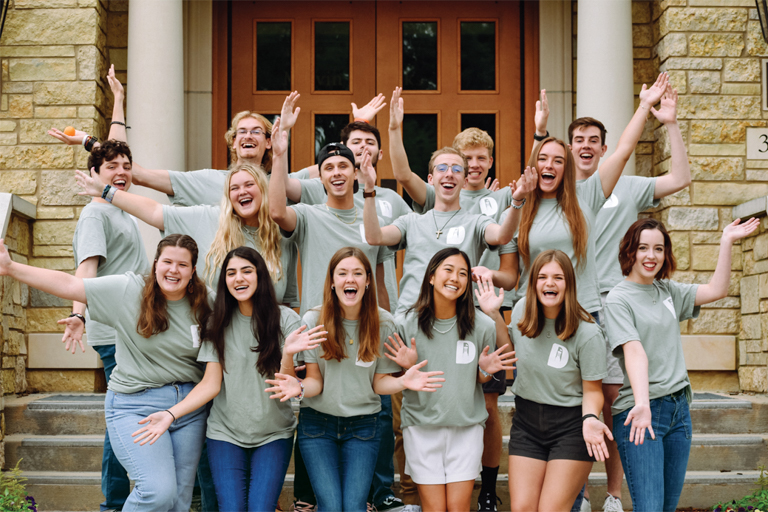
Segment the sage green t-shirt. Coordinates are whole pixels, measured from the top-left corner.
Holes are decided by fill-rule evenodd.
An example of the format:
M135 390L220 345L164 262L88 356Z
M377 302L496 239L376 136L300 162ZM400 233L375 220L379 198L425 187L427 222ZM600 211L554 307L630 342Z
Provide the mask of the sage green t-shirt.
M594 322L581 321L574 335L566 340L558 339L555 327L555 320L546 319L542 333L536 338L530 338L522 335L517 325L523 316L526 300L522 299L515 305L509 326L509 332L518 360L516 364L517 372L512 391L523 398L537 403L563 407L574 407L582 404L583 394L583 381L601 381L607 374L605 340L602 329Z
M307 167L293 173L289 173L289 177L294 178L301 180L306 180L311 179L309 168Z
M376 186L375 204L381 227L390 225L395 219L412 212L410 208L400 195L390 189ZM301 204L323 204L327 199L321 180L317 179L304 179L301 184L302 188ZM385 284L387 289L390 305L390 311L394 312L397 306L398 298L397 275L394 257L385 262L384 268L385 274ZM354 196L354 203L359 210L363 210L365 201L362 188Z
M511 205L511 190L508 186L493 192L485 188L478 190L472 190L462 189L460 192L460 207L465 210L471 213L479 213L493 218L494 222L498 222L502 213ZM434 208L436 199L435 190L433 184L426 184L426 198L424 204L420 205L414 201L413 206L415 212L423 214Z
M324 285L328 270L328 266L332 257L339 249L349 246L357 247L365 253L371 265L375 277L375 268L378 263L385 263L387 259L394 258L393 254L384 247L372 246L366 242L362 209L340 210L327 207L326 204L314 205L298 204L291 206L296 214L296 225L294 231L290 233L283 231L288 240L297 244L301 256L302 278L302 290L300 314L306 313L309 309L322 303Z
M591 177L577 184L577 197L586 222L589 235L586 254L582 261L582 265L578 266L573 247L573 241L569 225L556 199L542 199L530 230L529 238L530 263L542 252L551 249L561 250L571 259L576 275L578 303L589 312L599 311L602 307L599 290L595 259L595 244L596 234L595 225L596 217L606 200L602 188L599 172L595 172ZM520 275L516 296L518 300L525 296L529 272L520 257L519 261ZM518 233L513 238L513 250L517 252Z
M225 370L220 393L213 400L208 419L206 437L231 443L244 448L258 447L278 439L292 438L297 423L289 401L283 402L272 398L264 390L271 386L265 383L265 379L272 379L274 375L263 375L255 368L260 354L251 350L259 345L251 327L251 317L243 316L238 309L234 313L230 323L225 330ZM280 306L280 328L284 339L301 325L301 318L291 309ZM201 347L197 360L204 363L210 362L219 363L219 357L211 341L204 341Z
M220 207L204 205L185 207L178 207L163 205L163 212L166 235L178 233L187 234L193 238L197 244L199 253L196 269L199 276L205 280L207 271L206 258L219 226ZM295 268L297 257L295 244L281 237L281 263L282 269L279 280L274 283L277 301L281 303L289 303L285 298L286 292L289 286L296 286L295 275L291 270ZM257 228L243 226L245 245L261 252L261 246ZM206 282L212 289L216 291L221 268L217 268L215 274Z
M112 372L108 388L116 393L134 393L176 382L199 382L203 375L203 364L196 362L200 346L199 327L192 311L187 297L177 301L167 301L167 313L169 329L145 339L136 331L145 279L130 272L126 274L84 279L85 292L91 315L95 320L117 329L117 338L115 358L117 365ZM209 303L214 302L209 295Z
M346 356L342 361L323 359L323 346L304 352L304 363L317 363L323 378L323 392L314 397L308 397L302 400L302 407L309 407L326 414L341 417L375 414L381 411L381 399L373 390L374 374L389 374L403 371L398 365L383 355L386 351L384 345L388 338L395 333L395 325L393 317L386 310L379 308L380 329L379 342L379 357L369 362L359 361L358 354L360 343L358 321L343 320ZM320 313L319 309L313 309L304 314L303 321L310 330L317 325Z
M148 274L151 270L136 219L129 214L110 204L95 202L91 202L84 207L77 223L72 244L76 267L90 257L98 257L97 277L131 272L142 275ZM87 343L92 346L109 345L115 344L116 329L90 319L89 308L85 308Z
M635 402L627 373L622 345L631 341L640 341L648 359L649 399L662 397L690 386L683 353L679 322L698 316L700 308L694 304L698 285L677 283L669 280L655 280L653 284L645 285L625 280L615 286L608 295L604 312L609 344L624 373L624 382L611 409L614 415L633 407Z
M174 194L167 196L172 204L182 206L210 205L215 206L220 204L224 190L228 170L203 169L194 171L183 172L177 171L168 171Z
M658 207L659 201L654 198L656 178L649 178L638 176L621 176L611 195L597 214L595 229L597 237L595 242L596 256L596 263L599 279L599 289L601 293L610 291L613 287L624 279L621 270L618 258L619 244L629 228L638 218L638 214L652 207Z
M460 339L455 317L445 320L435 320L433 327L433 338L429 339L418 327L418 317L413 310L396 318L397 330L401 338L410 347L411 339L415 337L419 363L425 359L429 361L420 371L443 371L445 380L435 392L418 392L410 390L404 390L401 414L401 425L403 429L412 426L443 426L464 427L478 424L484 426L488 416L481 384L477 381L479 357L485 346L490 347L489 352L495 350L496 335L495 324L487 315L475 310L475 329L464 339Z
M401 243L389 248L396 250L406 249L403 267L403 276L400 283L400 294L396 314L402 314L416 302L429 261L440 250L449 247L455 247L465 252L470 260L470 268L477 265L484 250L489 249L496 250L496 246L490 247L485 240L485 229L493 222L491 218L480 214L470 214L462 209L448 212L441 212L434 209L425 214L411 213L397 219L391 224L398 228L401 234ZM439 239L435 233L441 231Z

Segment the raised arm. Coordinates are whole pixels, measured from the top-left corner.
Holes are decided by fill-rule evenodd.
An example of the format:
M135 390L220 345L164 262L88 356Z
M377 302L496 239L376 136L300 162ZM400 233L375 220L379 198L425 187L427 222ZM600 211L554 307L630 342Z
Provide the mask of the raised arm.
M402 139L402 132L401 127L404 116L404 104L401 96L402 88L397 87L393 93L390 105L389 138L390 142L389 147L393 173L396 179L404 188L409 195L417 204L422 205L426 202L426 183L417 175L410 168Z
M695 300L695 305L700 305L712 302L723 298L727 296L728 287L730 283L731 261L731 251L734 242L749 235L751 233L756 230L759 225L759 219L751 218L742 225L739 218L724 228L721 240L720 249L716 268L708 284L700 285L697 290Z
M288 134L283 131L273 132L272 139L272 152L273 160L271 178L269 181L269 195L270 215L275 222L284 230L291 233L296 227L296 215L294 210L286 206L286 187L288 183L288 172L287 153L286 155ZM279 127L279 120L274 124Z
M113 96L114 101L113 106L112 121L109 132L108 139L112 139L127 142L127 130L125 121L124 108L123 104L125 99L124 89L120 81L115 77L114 64L112 64L107 75L107 80L110 86Z
M87 304L83 279L66 273L27 265L12 261L4 243L4 239L0 239L0 276L9 276L20 282L60 298L79 302Z
M485 239L488 244L494 246L504 245L511 241L518 227L520 218L520 209L524 203L528 195L536 189L538 178L535 168L527 167L524 171L519 180L509 185L512 192L512 202L513 206L501 224L492 224L488 226L485 231Z
M375 270L376 276L375 275L377 286L377 299L379 307L389 312L390 310L390 304L388 291L385 285L385 269L383 263L378 263Z
M536 152L541 143L549 134L547 129L548 117L550 113L545 89L542 89L540 94L542 98L535 104L535 115L534 119L535 127L535 135L542 140L534 140L529 158L530 159Z
M496 346L507 346L507 352L511 352L512 343L509 335L509 331L502 315L499 310L503 303L505 290L501 289L497 297L492 283L486 279L482 279L477 284L477 288L474 292L481 310L494 321L496 329Z
M358 108L354 102L351 103L352 111L354 120L358 120L370 123L374 120L375 116L386 106L385 98L383 94L380 93L367 104L362 107Z
M383 228L380 225L375 203L375 197L366 197L364 204L364 210L363 215L366 240L368 244L378 246L391 246L399 244L401 240L401 232L397 227L390 225ZM365 151L358 175L360 182L363 187L365 194L372 194L375 190L376 173L371 163L371 155Z
M644 83L639 95L640 103L635 113L619 139L616 149L600 166L598 170L605 198L610 197L617 182L620 177L625 166L633 152L643 132L648 112L661 98L667 88L668 76L665 72L659 75L655 83L649 89Z
M678 96L677 90L672 88L668 83L665 95L661 100L659 111L652 107L651 111L656 118L666 127L670 143L671 155L670 169L667 174L656 179L654 191L654 198L659 199L679 191L691 184L690 164L680 129L676 117L676 112Z
M115 191L111 203L115 206L136 217L148 224L160 230L165 230L164 221L163 206L155 200L120 190ZM76 173L76 180L83 190L79 195L89 195L93 197L102 197L105 187L94 171L91 176L79 170Z
M300 111L300 107L294 107L300 96L297 91L293 91L284 101L280 116L273 125L271 138L273 143L273 159L277 150L282 151L286 168L285 177L285 185L286 195L289 200L295 203L300 202L302 192L300 179L291 178L288 171L287 156L287 134L295 124ZM286 133L286 143L282 145L282 137L277 135L281 133ZM275 148L276 143L281 147Z
M56 324L65 325L65 331L62 337L62 342L65 343L65 350L70 351L74 355L78 343L83 352L85 351L82 339L85 325L83 320L76 316L71 316L58 320ZM94 256L84 259L78 266L74 276L82 279L97 277L99 256ZM72 313L85 316L86 304L74 300L72 308Z

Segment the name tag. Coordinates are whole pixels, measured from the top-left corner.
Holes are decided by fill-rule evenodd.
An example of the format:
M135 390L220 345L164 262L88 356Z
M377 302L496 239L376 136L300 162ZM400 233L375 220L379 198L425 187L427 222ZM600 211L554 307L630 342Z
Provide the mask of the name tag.
M462 340L457 341L456 358L456 364L468 364L472 363L475 359L476 353L476 348L473 342Z
M380 200L376 202L379 207L380 215L391 218L392 216L392 207L391 203L385 200Z
M362 243L368 244L367 243L365 229L363 224L360 224L359 228L361 236Z
M614 194L610 194L612 195L607 199L602 208L604 209L608 209L617 207L619 205L619 201L618 197Z
M498 203L494 198L490 197L480 199L480 208L483 214L487 216L492 216L496 214L498 210Z
M367 362L361 361L358 356L355 362L356 366L364 367L366 368L370 367L374 364L375 360L375 359L371 361Z
M663 301L664 306L669 310L675 319L677 319L677 316L673 300L671 297L669 297Z
M563 368L567 363L569 359L569 353L566 347L562 345L555 343L553 345L547 362L548 366L558 369Z
M190 326L192 338L192 347L195 348L199 348L201 344L200 337L200 329L199 325L192 325Z
M465 230L463 226L459 226L450 228L447 234L447 244L452 245L459 245L464 241L465 237Z

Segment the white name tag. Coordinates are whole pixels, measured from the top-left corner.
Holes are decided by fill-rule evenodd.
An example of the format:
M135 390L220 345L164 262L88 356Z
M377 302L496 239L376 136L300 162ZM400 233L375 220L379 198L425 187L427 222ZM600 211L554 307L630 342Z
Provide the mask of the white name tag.
M195 348L199 348L201 344L200 337L200 330L199 325L192 325L190 326L192 338L192 347Z
M361 239L363 243L367 244L365 229L363 224L360 224L359 228L361 236Z
M465 237L465 230L463 226L459 226L450 228L447 234L446 242L450 245L459 245L464 241Z
M364 367L366 368L370 367L374 364L375 360L374 360L367 362L361 361L358 355L355 362L356 366Z
M677 316L673 300L671 297L669 297L663 301L664 306L669 310L675 319L677 319Z
M602 208L607 209L614 208L618 206L619 205L619 201L618 197L614 194L610 194L612 195L607 199Z
M483 214L487 216L492 216L496 214L498 210L498 203L494 198L490 197L480 199L480 208Z
M547 362L548 366L558 369L563 368L567 363L569 359L569 353L566 347L562 345L555 343L553 345Z
M377 203L379 207L380 215L391 218L392 216L392 207L391 203L385 200L378 200Z
M476 348L473 342L462 340L457 341L456 358L456 364L468 364L472 363L475 359L476 353Z

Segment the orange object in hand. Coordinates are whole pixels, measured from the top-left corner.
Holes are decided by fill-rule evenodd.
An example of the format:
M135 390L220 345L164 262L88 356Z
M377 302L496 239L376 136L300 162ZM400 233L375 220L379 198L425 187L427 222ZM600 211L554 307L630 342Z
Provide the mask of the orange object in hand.
M64 134L68 136L74 136L76 131L74 127L70 126L67 126L64 130Z

